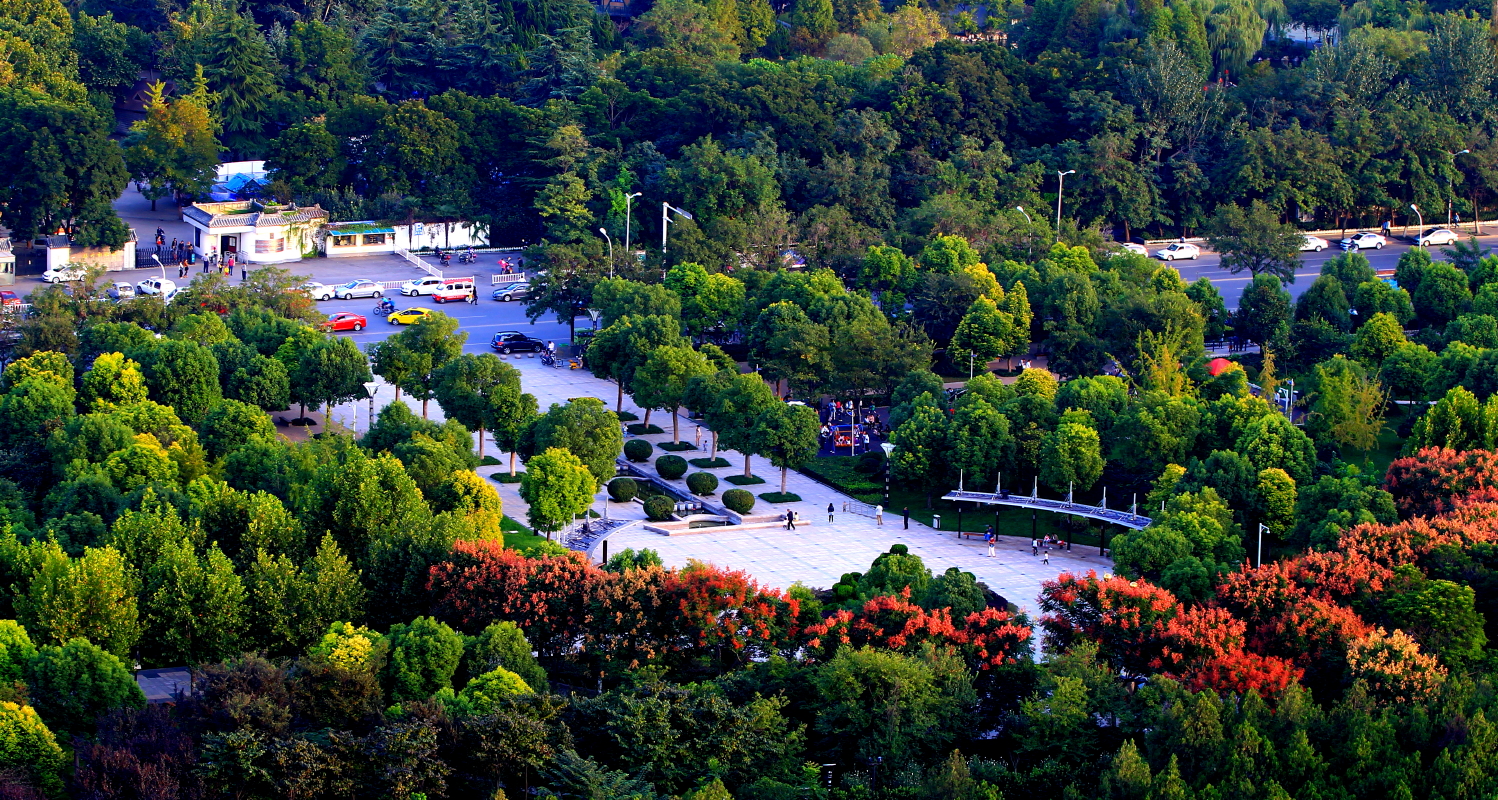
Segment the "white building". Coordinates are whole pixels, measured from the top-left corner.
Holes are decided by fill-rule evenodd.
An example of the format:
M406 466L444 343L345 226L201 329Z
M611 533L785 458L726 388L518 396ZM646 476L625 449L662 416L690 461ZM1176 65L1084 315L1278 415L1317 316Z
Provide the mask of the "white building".
M221 256L235 254L239 260L254 264L269 264L299 261L305 256L315 256L318 250L318 241L328 215L320 206L302 207L276 205L268 201L241 201L194 203L183 210L183 220L194 229L194 244L201 257L216 252Z
M385 253L393 253L397 250L416 251L440 247L445 250L467 247L488 247L487 238L475 224L466 222L440 223L386 224L370 221L331 223L326 224L326 256L331 257Z

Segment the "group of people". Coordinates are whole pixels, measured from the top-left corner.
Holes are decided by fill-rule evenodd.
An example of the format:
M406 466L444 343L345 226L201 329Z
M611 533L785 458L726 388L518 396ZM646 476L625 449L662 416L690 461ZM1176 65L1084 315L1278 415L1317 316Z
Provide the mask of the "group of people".
M178 280L186 278L192 268L199 263L199 254L194 243L174 238L167 244L164 230L158 226L155 237L155 253L159 257L164 255L166 259L175 263L177 267L177 276ZM232 275L237 262L237 253L230 252L221 257L215 246L201 260L204 275L217 271L227 277ZM241 265L241 279L247 278L247 267Z

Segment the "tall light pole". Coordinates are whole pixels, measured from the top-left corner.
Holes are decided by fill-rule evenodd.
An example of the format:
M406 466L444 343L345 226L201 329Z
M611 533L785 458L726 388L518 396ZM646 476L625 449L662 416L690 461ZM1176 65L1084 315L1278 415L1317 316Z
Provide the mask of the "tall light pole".
M379 383L372 381L363 383L369 400L369 411L368 426L366 430L366 435L372 430L374 422L374 400L379 387Z
M1452 225L1453 198L1448 196L1447 206L1448 204L1448 227ZM1456 156L1470 153L1470 149L1464 149L1457 152L1448 154L1452 159L1452 166L1455 168L1454 160ZM1448 176L1448 194L1451 195L1451 181Z
M1068 170L1066 171L1057 171L1058 179L1058 190L1056 220L1056 230L1057 240L1059 243L1061 230L1062 195L1064 188L1064 176L1074 174L1076 170Z
M1410 204L1409 208L1417 213L1417 234L1416 241L1417 247L1423 246L1422 235L1423 237L1423 215L1415 204Z
M669 214L673 212L682 217L688 220L694 220L693 215L686 211L673 206L666 202L662 202L662 271L664 275L666 267L667 233L670 222Z
M1258 526L1257 565L1262 567L1263 563L1262 556L1262 543L1263 535L1269 531L1268 526L1260 522Z
M611 238L605 227L600 227L599 231L605 238L608 243L610 270L610 279L614 278L614 266L615 264Z
M152 253L151 257L158 265L161 269L162 274L161 277L163 283L166 279L166 275L163 263L157 254Z
M892 454L896 448L896 445L887 441L880 444L881 449L884 451L886 458L886 469L884 495L884 505L887 509L890 501L890 476L891 470Z
M1016 210L1020 211L1025 217L1027 221L1027 253L1033 256L1033 222L1028 214L1022 206L1015 206Z
M634 198L641 196L641 192L637 192L626 195L626 233L624 241L624 247L627 257L630 257L630 240L631 203Z

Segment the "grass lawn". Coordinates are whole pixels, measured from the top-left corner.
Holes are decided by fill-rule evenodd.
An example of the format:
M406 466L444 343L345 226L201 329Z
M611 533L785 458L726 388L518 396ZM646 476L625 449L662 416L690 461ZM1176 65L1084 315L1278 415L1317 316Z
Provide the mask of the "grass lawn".
M730 483L736 486L756 485L765 483L765 480L759 476L751 475L747 477L741 474L736 474L725 478L726 482Z
M716 458L698 458L689 460L690 464L701 469L707 469L727 467L731 466L731 463L722 457Z
M695 445L685 442L663 442L656 445L659 449L671 452L682 452L697 449Z
M793 493L768 492L757 495L760 499L770 503L789 503L800 502L802 498L798 495Z
M1099 547L1099 532L1109 538L1127 530L1121 527L1087 521L1081 528L1065 524L1069 517L1051 512L1034 512L1034 520L1031 510L1004 506L975 506L967 503L962 511L962 531L981 532L991 523L1000 535L1043 537L1048 534L1072 542L1077 546ZM851 456L818 457L801 470L865 503L878 504L883 500L883 475L869 475L853 470L859 458ZM897 485L891 486L890 503L886 506L885 525L901 525L903 510L908 508L911 520L932 526L933 516L941 515L941 530L956 533L958 521L957 504L940 499L938 491L928 508L925 493ZM1098 503L1097 496L1078 497L1077 502ZM1110 507L1118 508L1122 505L1115 499L1110 499Z

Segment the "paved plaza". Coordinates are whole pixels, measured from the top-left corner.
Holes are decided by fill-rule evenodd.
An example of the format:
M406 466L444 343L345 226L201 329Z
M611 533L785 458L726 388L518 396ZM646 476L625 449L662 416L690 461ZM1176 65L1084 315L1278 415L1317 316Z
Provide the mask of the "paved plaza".
M850 498L792 470L786 489L804 499L792 504L756 503L754 513L777 513L791 507L808 523L792 532L777 528L744 530L708 529L704 533L666 537L633 525L615 532L606 539L611 554L628 547L656 549L668 566L683 566L693 559L748 572L763 585L784 589L797 581L811 587L830 587L845 573L866 571L876 556L903 542L937 574L956 565L1026 612L1036 613L1041 583L1063 572L1111 571L1111 560L1099 556L1096 547L1051 552L1049 565L1030 553L1029 530L1002 530L996 558L988 558L981 538L960 539L952 532L938 532L913 520L906 531L898 514L886 513L882 528L872 518L840 512ZM508 361L522 372L524 389L536 396L541 410L575 397L595 396L614 409L617 387L584 371L543 367L537 358L511 356ZM765 458L755 457L752 471L767 483L748 488L756 494L779 490L779 472ZM335 409L332 416L347 427L367 427L368 403L353 403ZM518 484L496 484L508 515L524 522L527 507L518 494ZM720 492L733 487L722 479L743 472L743 457L733 451L719 451L733 466L710 470L720 478ZM650 419L667 433L638 437L653 442L670 441L670 416L657 410ZM483 476L508 470L508 454L500 452L491 439L485 442L485 452L500 458L504 465L479 468ZM609 503L609 516L643 518L639 504ZM695 422L681 419L682 441L695 442ZM687 458L706 457L711 435L703 429L703 451L680 453ZM625 395L624 409L644 418L644 412ZM826 508L831 502L838 510L832 523L827 522ZM434 401L429 408L430 417L441 420L441 410ZM394 395L388 387L381 392L381 406ZM589 553L596 560L601 557L601 541ZM593 509L603 514L602 494ZM421 404L404 399L418 412ZM685 489L684 479L673 483Z

